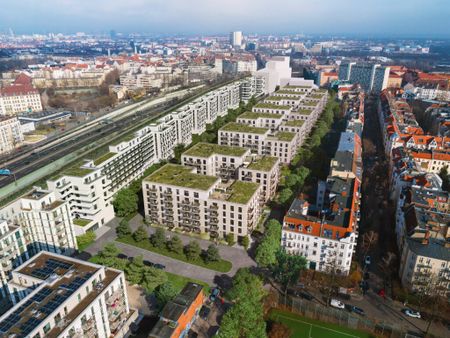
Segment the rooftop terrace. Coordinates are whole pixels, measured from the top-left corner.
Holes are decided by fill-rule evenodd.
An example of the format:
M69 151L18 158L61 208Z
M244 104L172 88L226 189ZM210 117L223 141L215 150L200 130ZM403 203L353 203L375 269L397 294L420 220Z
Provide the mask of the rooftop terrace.
M183 153L183 155L190 156L198 157L202 157L206 158L216 154L231 156L243 156L248 150L242 147L235 147L223 145L219 145L210 143L198 143Z
M295 138L296 134L292 132L283 131L279 131L275 133L274 137L281 141L291 141Z
M302 120L292 120L284 122L284 125L294 127L301 127L304 123L306 121Z
M233 203L246 204L254 194L259 187L258 183L239 181L237 180L229 184L223 184L217 188L221 188L221 191L217 190L213 193L212 197L213 199L224 200Z
M230 122L221 128L220 131L234 132L238 132L256 134L263 134L267 133L270 129L250 126L245 124L233 122Z
M284 116L282 114L266 113L251 112L247 111L249 112L244 112L244 113L238 116L238 118L251 119L265 118L274 119L280 119Z
M261 108L272 109L277 110L275 109L282 110L289 110L290 108L290 106L286 105L279 105L265 102L261 102L254 106L254 108Z
M118 153L113 152L109 152L105 154L94 160L94 165L98 166L99 165L116 155Z
M247 167L247 169L253 170L264 171L270 171L274 166L277 163L278 159L277 157L269 156L264 156L253 160Z
M219 179L216 177L203 175L194 173L192 168L180 165L172 164L167 164L144 179L145 181L182 187L194 189L207 190L211 188Z

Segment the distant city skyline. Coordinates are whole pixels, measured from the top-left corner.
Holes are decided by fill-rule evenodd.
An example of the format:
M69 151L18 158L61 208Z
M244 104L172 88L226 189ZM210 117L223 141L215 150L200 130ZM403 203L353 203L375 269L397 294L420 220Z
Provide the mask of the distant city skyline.
M79 31L98 34L108 34L111 29L125 33L172 34L196 35L221 34L234 30L240 30L244 32L284 34L293 33L340 35L368 37L412 37L449 38L448 21L450 14L450 7L447 0L430 0L426 2L419 0L383 0L363 4L358 0L322 0L314 2L303 0L280 0L276 2L265 0L230 0L226 2L214 0L130 0L126 1L110 0L40 0L23 0L2 2L0 16L0 31L7 33L10 27L16 34L44 33L74 33Z

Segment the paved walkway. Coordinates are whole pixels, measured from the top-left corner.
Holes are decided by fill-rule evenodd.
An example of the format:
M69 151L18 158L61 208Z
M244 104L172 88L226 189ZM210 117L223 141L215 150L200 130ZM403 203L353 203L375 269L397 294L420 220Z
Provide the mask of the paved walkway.
M127 244L115 242L116 236L115 229L120 220L116 218L107 224L108 229L99 233L95 242L85 250L85 252L94 255L101 251L105 244L113 242L126 256L133 257L142 255L144 259L154 263L162 264L166 266L166 271L172 273L187 277L201 280L211 285L216 284L221 285L228 284L238 269L243 267L256 266L256 263L248 255L242 247L231 247L223 245L218 245L220 254L223 259L231 261L233 265L232 269L227 273L219 272L187 263ZM138 215L130 221L130 226L134 232L142 224L142 216ZM185 245L195 238L184 235L167 231L167 236L172 236L176 234ZM202 248L206 249L212 242L200 239L196 239ZM148 231L149 235L156 230L151 227L146 227Z

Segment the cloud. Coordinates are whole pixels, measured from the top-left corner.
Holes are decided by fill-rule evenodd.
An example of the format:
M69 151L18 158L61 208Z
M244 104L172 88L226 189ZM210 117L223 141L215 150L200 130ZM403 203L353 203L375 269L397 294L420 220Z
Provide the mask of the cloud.
M11 27L18 32L61 32L65 33L78 31L93 32L106 32L112 29L125 32L205 34L222 33L232 30L241 29L247 32L267 32L279 33L286 32L368 34L448 35L448 20L450 9L446 0L379 0L375 1L367 0L223 0L62 0L24 0L18 1L0 0L0 31Z

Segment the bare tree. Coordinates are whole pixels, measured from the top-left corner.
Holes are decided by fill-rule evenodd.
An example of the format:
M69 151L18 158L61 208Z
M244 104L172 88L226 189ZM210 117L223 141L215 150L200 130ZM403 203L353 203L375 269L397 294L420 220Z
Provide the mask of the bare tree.
M363 250L364 254L364 258L365 257L373 246L374 245L377 243L378 239L378 234L372 230L363 235L362 243L361 246Z

